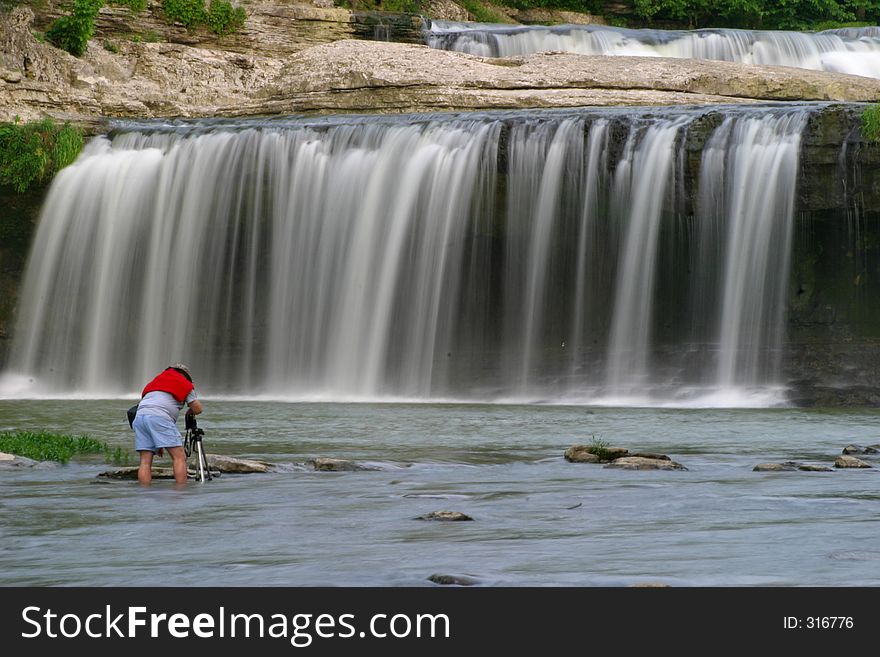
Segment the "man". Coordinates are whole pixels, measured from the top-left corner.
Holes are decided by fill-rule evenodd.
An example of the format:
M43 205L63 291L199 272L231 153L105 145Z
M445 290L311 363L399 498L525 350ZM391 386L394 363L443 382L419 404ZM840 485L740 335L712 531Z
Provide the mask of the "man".
M138 479L142 485L150 485L152 477L152 465L154 454L162 457L163 450L167 450L172 462L174 477L177 484L185 484L187 479L186 457L181 437L176 425L179 413L185 403L188 407L187 415L196 415L202 413L203 407L199 400L188 368L180 363L176 363L157 375L142 391L142 398L138 405L136 416L132 425L135 432L135 446L140 455Z

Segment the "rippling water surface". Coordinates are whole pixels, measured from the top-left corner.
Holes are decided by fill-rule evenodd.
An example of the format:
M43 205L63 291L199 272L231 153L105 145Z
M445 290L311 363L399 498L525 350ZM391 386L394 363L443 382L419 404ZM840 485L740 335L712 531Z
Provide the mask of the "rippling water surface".
M796 410L695 410L487 405L306 404L207 401L202 421L207 451L263 459L284 465L278 473L230 476L178 490L164 480L145 490L135 483L96 479L108 466L101 457L81 458L65 466L0 472L0 585L108 585L433 586L427 578L435 573L469 576L484 586L620 586L651 582L677 586L830 585L880 585L880 481L877 470L764 473L751 471L758 462L791 460L830 465L847 443L880 443L876 412L827 412ZM90 435L116 446L130 446L134 440L124 418L127 400L0 401L0 430L40 429ZM589 443L593 437L637 451L661 451L689 468L686 472L632 472L566 462L561 453L573 443ZM305 462L319 456L353 459L380 469L361 472L313 472ZM428 522L415 517L436 510L462 511L475 522Z

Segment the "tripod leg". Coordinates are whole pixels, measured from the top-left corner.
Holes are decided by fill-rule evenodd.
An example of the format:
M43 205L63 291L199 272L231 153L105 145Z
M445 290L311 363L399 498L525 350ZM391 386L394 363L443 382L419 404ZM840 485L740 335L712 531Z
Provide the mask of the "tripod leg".
M198 477L198 481L203 482L205 481L205 458L202 450L202 446L200 440L197 444Z

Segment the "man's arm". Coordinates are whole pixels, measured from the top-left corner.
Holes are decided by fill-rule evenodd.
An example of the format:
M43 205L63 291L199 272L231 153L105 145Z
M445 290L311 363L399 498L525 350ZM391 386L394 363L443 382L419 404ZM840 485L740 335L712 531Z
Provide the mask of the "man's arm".
M203 409L201 402L197 399L196 399L188 403L188 407L187 414L197 415L202 413Z

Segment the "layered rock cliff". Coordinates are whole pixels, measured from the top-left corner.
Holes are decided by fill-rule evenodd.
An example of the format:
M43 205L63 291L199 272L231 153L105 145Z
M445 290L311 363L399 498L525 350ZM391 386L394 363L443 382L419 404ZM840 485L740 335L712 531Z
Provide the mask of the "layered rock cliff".
M872 101L880 98L880 80L800 69L660 58L607 57L552 53L502 59L486 59L455 52L433 50L421 44L359 40L350 37L366 35L364 21L343 10L255 3L243 34L222 38L166 26L156 42L121 38L128 25L122 9L101 10L98 34L82 58L76 58L34 38L34 15L27 7L14 10L0 28L0 51L3 55L0 89L0 120L31 119L46 115L88 123L108 117L194 117L343 112L403 112L598 105L694 104L792 100ZM163 20L145 17L137 20L138 35L162 28ZM410 31L401 30L400 39L413 40L413 16L408 17ZM312 25L301 38L293 38L302 22ZM115 53L104 47L112 36Z

